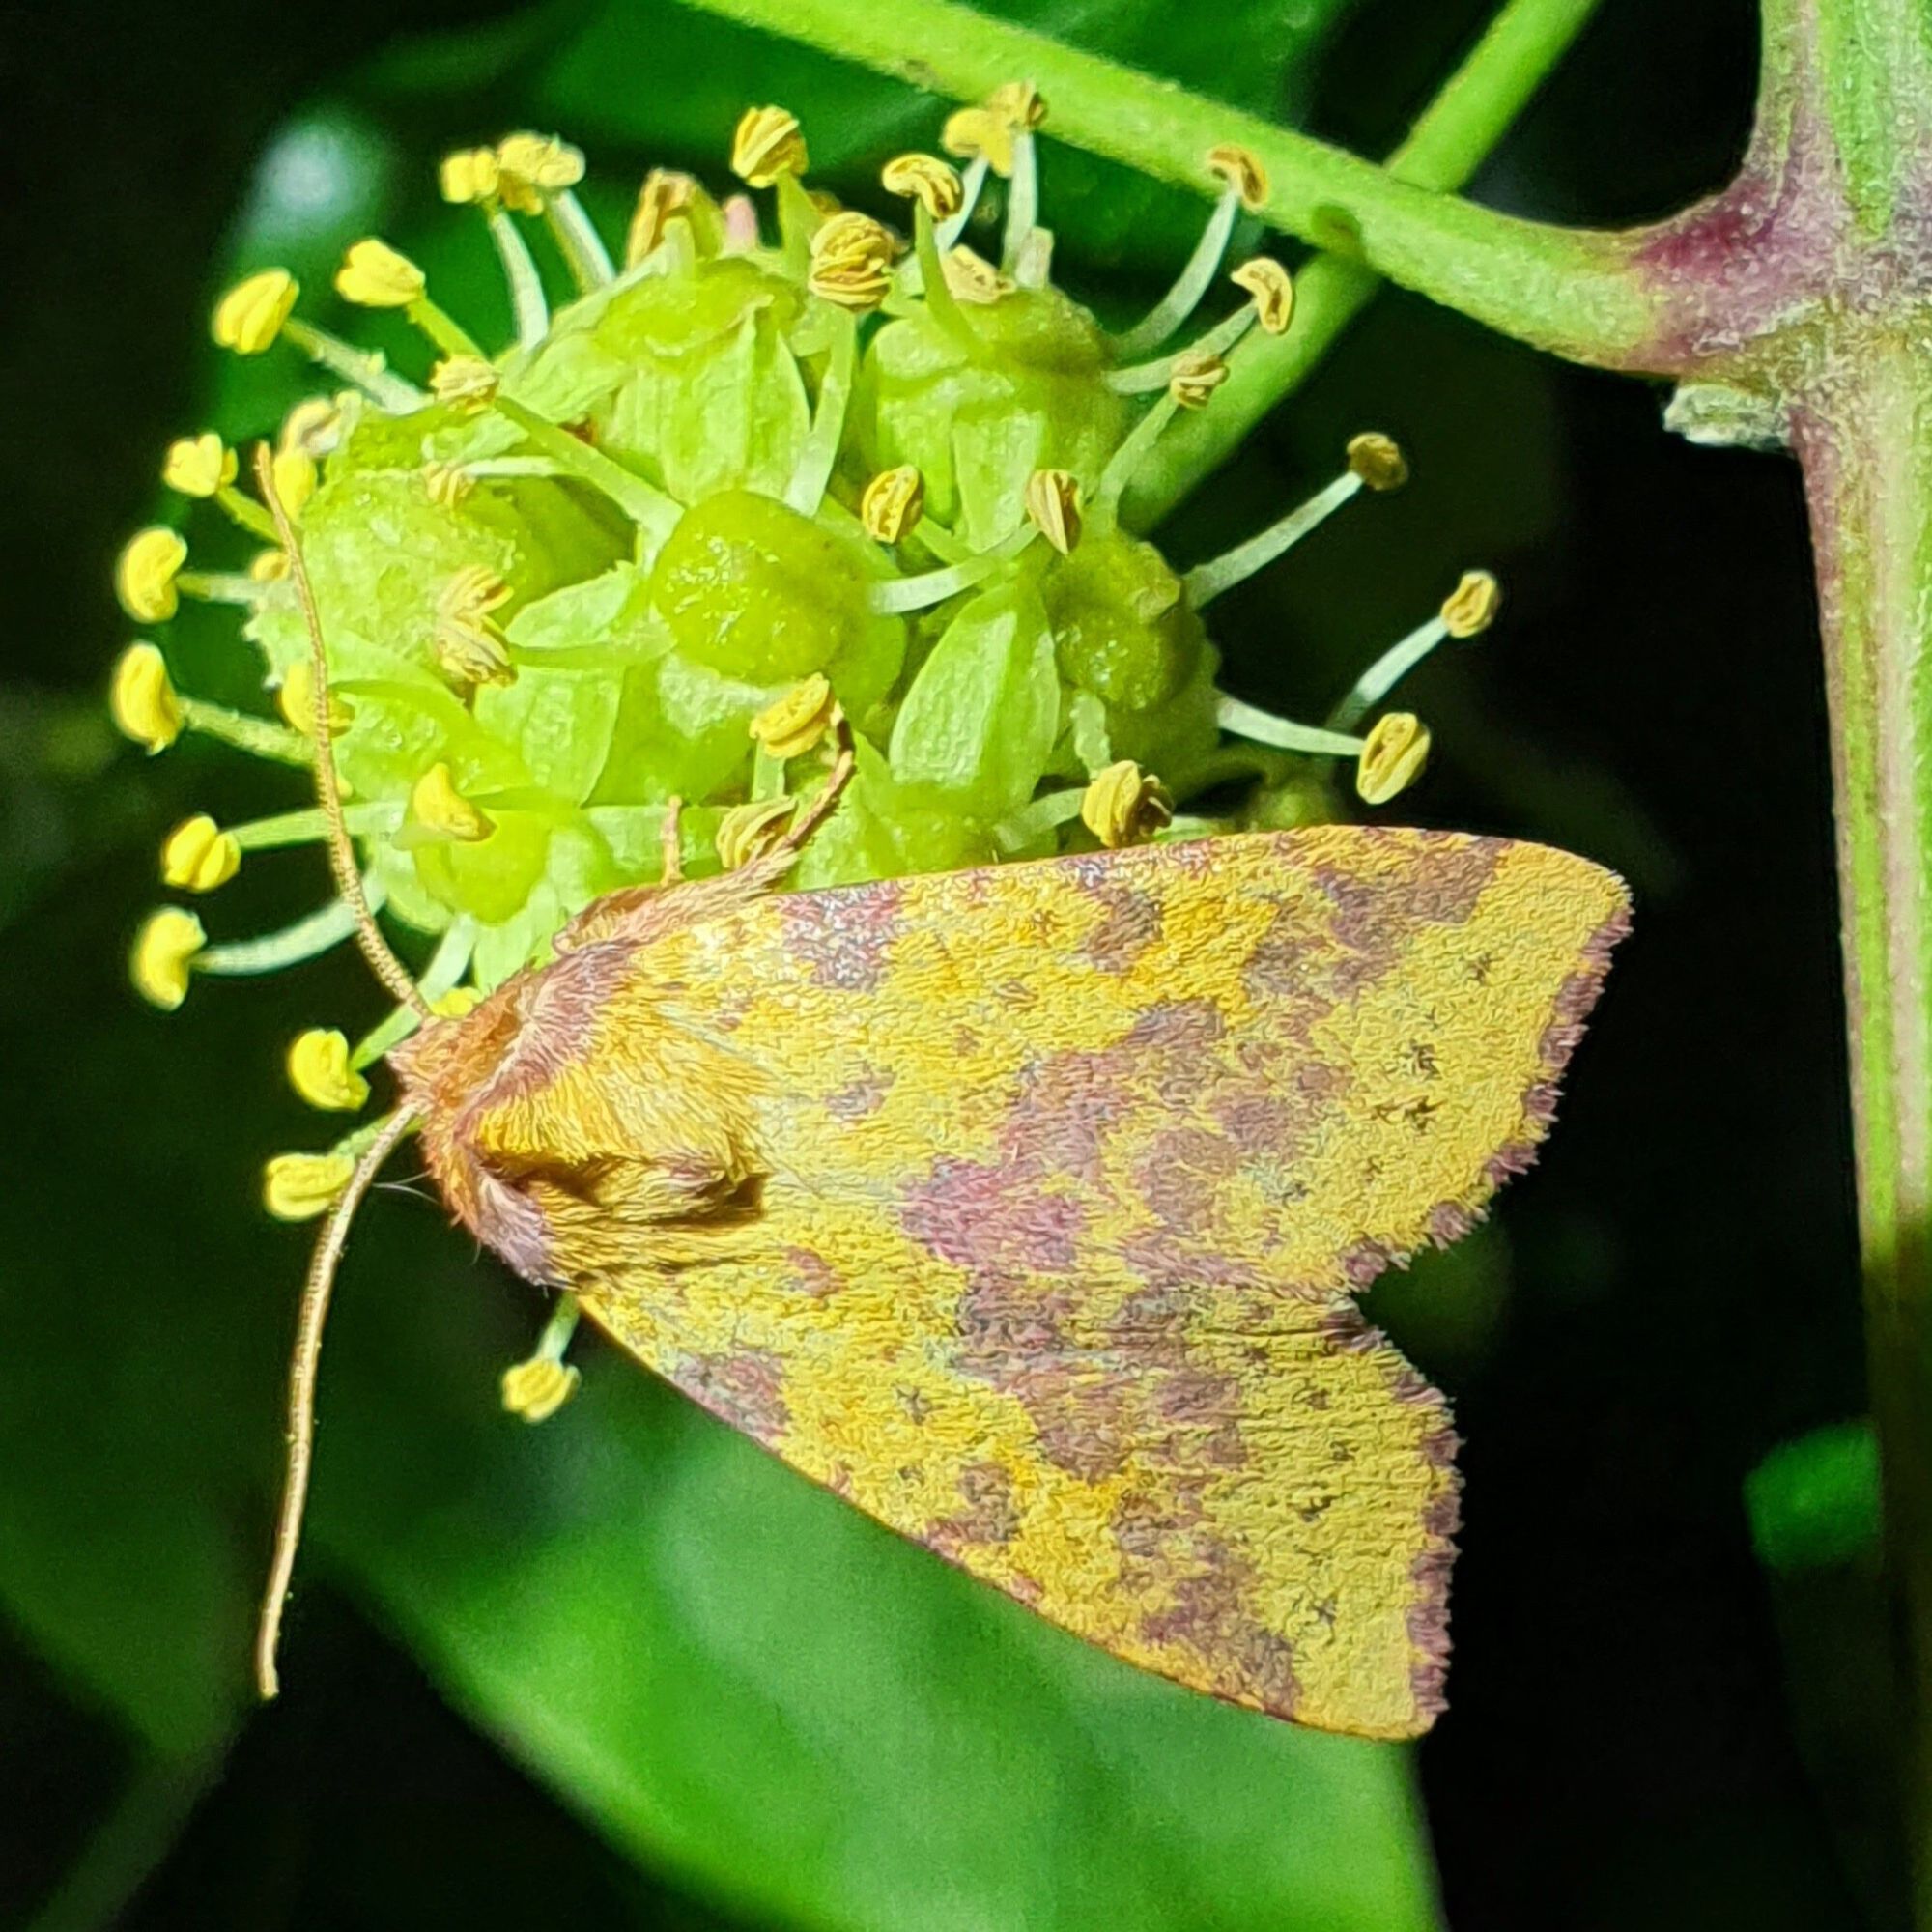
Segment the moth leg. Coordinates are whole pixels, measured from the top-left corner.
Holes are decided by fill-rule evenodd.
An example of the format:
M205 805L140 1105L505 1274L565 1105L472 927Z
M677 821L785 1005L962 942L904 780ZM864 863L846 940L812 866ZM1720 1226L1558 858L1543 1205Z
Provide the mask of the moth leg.
M739 870L755 889L775 883L789 868L813 835L831 815L856 772L856 757L852 730L842 707L834 706L830 727L836 753L825 783L767 854Z
M499 1385L503 1409L533 1425L547 1420L569 1401L582 1379L578 1368L564 1364L563 1356L580 1320L580 1304L574 1293L562 1293L531 1356L504 1372Z
M682 863L681 823L684 801L675 795L668 800L660 833L661 869L661 884L668 886L681 884L684 878Z

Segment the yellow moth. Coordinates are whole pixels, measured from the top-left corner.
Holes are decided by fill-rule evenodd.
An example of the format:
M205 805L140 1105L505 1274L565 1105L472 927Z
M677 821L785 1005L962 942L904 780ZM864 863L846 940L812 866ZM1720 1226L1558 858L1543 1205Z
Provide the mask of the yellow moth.
M817 1482L1078 1635L1191 1687L1300 1722L1379 1738L1415 1735L1440 1711L1457 1484L1446 1405L1356 1313L1355 1297L1386 1264L1466 1232L1499 1182L1530 1162L1628 911L1622 883L1589 862L1526 842L1343 825L1162 844L813 892L779 891L801 846L838 807L853 755L841 719L824 782L788 826L722 877L612 893L559 934L552 963L512 978L459 1019L433 1016L363 905L328 751L327 668L300 552L265 476L311 633L318 776L336 876L376 970L423 1023L390 1057L402 1098L323 1224L291 1378L291 1469L256 1661L268 1695L306 1486L321 1324L351 1217L385 1155L412 1130L451 1213L521 1274L561 1293L635 1357Z

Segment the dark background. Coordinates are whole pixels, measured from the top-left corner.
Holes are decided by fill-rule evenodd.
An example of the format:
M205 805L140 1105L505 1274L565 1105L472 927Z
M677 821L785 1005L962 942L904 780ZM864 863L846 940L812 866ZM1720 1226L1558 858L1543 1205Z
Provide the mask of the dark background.
M1387 426L1415 452L1418 483L1215 612L1236 691L1281 701L1332 688L1343 656L1401 630L1463 562L1492 562L1512 593L1506 624L1417 680L1440 753L1417 817L1535 835L1602 857L1633 879L1639 909L1547 1158L1510 1196L1498 1240L1435 1304L1398 1283L1377 1310L1457 1402L1468 1485L1449 1715L1418 1755L1446 1915L1455 1927L1812 1927L1889 1923L1889 1855L1869 1717L1871 1628L1858 1564L1772 1577L1754 1556L1741 1486L1776 1443L1861 1412L1861 1375L1818 652L1796 470L1778 459L1697 451L1662 434L1653 389L1544 361L1412 298L1387 294L1168 541L1182 558L1315 483L1349 432ZM0 526L0 1056L6 1069L0 1403L0 1922L182 1926L783 1923L681 1858L643 1871L440 1697L418 1645L321 1558L297 1626L302 1693L245 1722L238 1667L219 1742L153 1765L114 1688L196 1626L195 1584L115 1544L130 1520L165 1548L175 1490L142 1492L184 1427L259 1498L230 1528L246 1573L276 1445L277 1360L301 1244L253 1215L253 1165L296 1125L271 1073L276 1045L315 1004L205 988L174 1021L133 1008L121 970L160 832L193 803L178 758L147 765L87 723L124 631L106 582L125 533L153 514L156 452L209 406L203 318L254 156L286 116L321 93L402 111L355 78L399 34L501 18L459 0L338 0L329 8L102 1L0 14L5 115L0 390L12 481ZM1474 189L1520 212L1603 224L1658 215L1723 179L1747 131L1755 25L1743 0L1610 0ZM1369 153L1390 145L1485 14L1463 0L1363 0L1313 69L1309 124ZM189 1295L213 1333L259 1323L191 1417L173 1416L172 1297ZM405 1202L345 1293L404 1298L440 1232ZM515 80L409 107L423 153L515 123ZM494 1275L477 1297L503 1361L527 1324ZM1208 1868L1171 1923L1222 1923ZM912 1902L852 1922L961 1924ZM560 124L617 177L640 160ZM719 172L726 123L708 156L673 149L653 157ZM1122 300L1134 282L1101 268L1088 293ZM87 1598L63 1596L66 1565L88 1571ZM1282 1906L1280 1924L1351 1924ZM469 1316L455 1293L437 1299L440 1325ZM240 1647L227 1611L204 1641ZM669 11L639 0L639 35Z

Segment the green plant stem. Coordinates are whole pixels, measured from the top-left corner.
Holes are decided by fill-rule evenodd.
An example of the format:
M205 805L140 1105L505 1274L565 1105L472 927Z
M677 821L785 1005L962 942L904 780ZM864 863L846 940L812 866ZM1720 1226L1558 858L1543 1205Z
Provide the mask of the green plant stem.
M1382 278L1362 262L1321 253L1297 272L1293 325L1282 337L1251 336L1210 409L1194 413L1173 431L1136 478L1127 497L1127 518L1137 528L1151 527L1223 463L1273 408L1303 382L1380 287ZM1600 0L1509 0L1384 164L1391 176L1430 190L1449 192L1462 188L1489 156L1597 9Z
M1036 81L1049 104L1049 129L1060 138L1210 197L1222 186L1204 164L1209 148L1231 142L1248 148L1264 164L1272 186L1261 214L1271 226L1319 245L1346 250L1372 270L1520 339L1587 362L1630 364L1654 334L1656 296L1627 270L1627 244L1618 237L1521 220L1407 183L1352 155L1120 65L990 18L949 0L688 0L688 4L831 50L934 92L971 99L1018 76ZM1532 0L1567 14L1577 0Z
M1874 339L1827 372L1818 405L1795 417L1817 554L1837 809L1838 862L1871 1401L1884 1471L1887 1562L1900 1668L1896 1700L1916 1926L1932 1928L1932 361L1904 339Z

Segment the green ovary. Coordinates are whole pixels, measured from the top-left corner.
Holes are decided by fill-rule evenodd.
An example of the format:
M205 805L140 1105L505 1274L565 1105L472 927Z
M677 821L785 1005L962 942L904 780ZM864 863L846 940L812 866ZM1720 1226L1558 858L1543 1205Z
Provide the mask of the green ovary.
M1199 618L1185 604L1180 582L1151 545L1116 533L1092 533L1073 554L1059 561L1042 582L1042 597L1055 631L1060 669L1066 681L1090 691L1113 707L1140 713L1166 703L1188 683L1206 638Z

